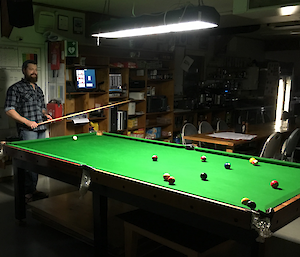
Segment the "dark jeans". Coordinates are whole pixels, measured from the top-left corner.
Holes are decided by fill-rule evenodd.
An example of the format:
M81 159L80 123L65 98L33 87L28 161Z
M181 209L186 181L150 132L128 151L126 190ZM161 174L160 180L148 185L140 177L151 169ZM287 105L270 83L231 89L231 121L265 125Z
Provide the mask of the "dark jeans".
M38 180L38 175L37 173L26 170L25 173L25 194L29 194L35 192ZM32 140L36 139L45 138L45 131L41 131L37 132L33 131L29 131L21 130L20 133L20 138L23 140Z

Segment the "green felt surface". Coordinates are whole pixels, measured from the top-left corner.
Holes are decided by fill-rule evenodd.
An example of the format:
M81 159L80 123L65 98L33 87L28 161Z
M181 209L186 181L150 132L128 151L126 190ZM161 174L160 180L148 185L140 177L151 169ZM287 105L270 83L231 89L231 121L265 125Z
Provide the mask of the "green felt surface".
M259 159L259 165L255 166L249 163L249 156L197 148L197 150L186 150L183 146L169 143L157 143L157 141L130 138L130 137L105 133L101 137L94 134L78 134L78 140L74 141L71 136L14 142L9 144L17 147L81 164L85 164L96 168L139 180L219 201L237 206L246 207L240 203L243 197L247 197L257 204L257 209L264 210L276 206L300 193L300 165L296 164L266 159ZM175 185L170 185L162 179L165 172L175 177ZM279 189L273 189L270 185L271 180L279 181ZM206 181L201 180L199 175L203 172L207 173L208 177ZM231 169L225 169L224 164L227 162L231 163ZM207 157L207 161L203 163L200 159L203 154ZM158 156L158 162L151 160L154 154Z

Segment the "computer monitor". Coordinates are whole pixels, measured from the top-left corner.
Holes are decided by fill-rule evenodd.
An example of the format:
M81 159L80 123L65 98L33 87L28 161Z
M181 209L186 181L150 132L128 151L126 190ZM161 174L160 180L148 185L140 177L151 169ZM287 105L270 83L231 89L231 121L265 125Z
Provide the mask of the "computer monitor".
M75 72L75 76L77 84L77 90L81 91L82 90L92 90L96 88L96 73L95 69L76 69Z

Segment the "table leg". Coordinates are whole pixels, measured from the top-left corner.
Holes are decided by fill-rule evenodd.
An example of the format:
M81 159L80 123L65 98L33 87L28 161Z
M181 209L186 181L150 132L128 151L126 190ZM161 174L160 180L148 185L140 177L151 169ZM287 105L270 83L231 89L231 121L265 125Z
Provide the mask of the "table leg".
M25 170L14 165L13 167L14 171L14 183L15 203L15 218L20 221L26 218L26 213L25 194Z
M107 197L93 191L93 204L94 226L94 248L95 256L107 256L108 246L107 220L108 205L108 201Z

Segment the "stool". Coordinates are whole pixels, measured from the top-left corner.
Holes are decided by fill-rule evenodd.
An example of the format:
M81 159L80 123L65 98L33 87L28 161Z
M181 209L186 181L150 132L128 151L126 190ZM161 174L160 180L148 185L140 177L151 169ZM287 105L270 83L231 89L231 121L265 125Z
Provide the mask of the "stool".
M118 215L124 222L125 236L125 257L133 257L137 255L138 237L139 235L144 236L150 239L186 255L190 257L199 257L209 249L222 244L228 240L211 234L167 218L139 209Z

